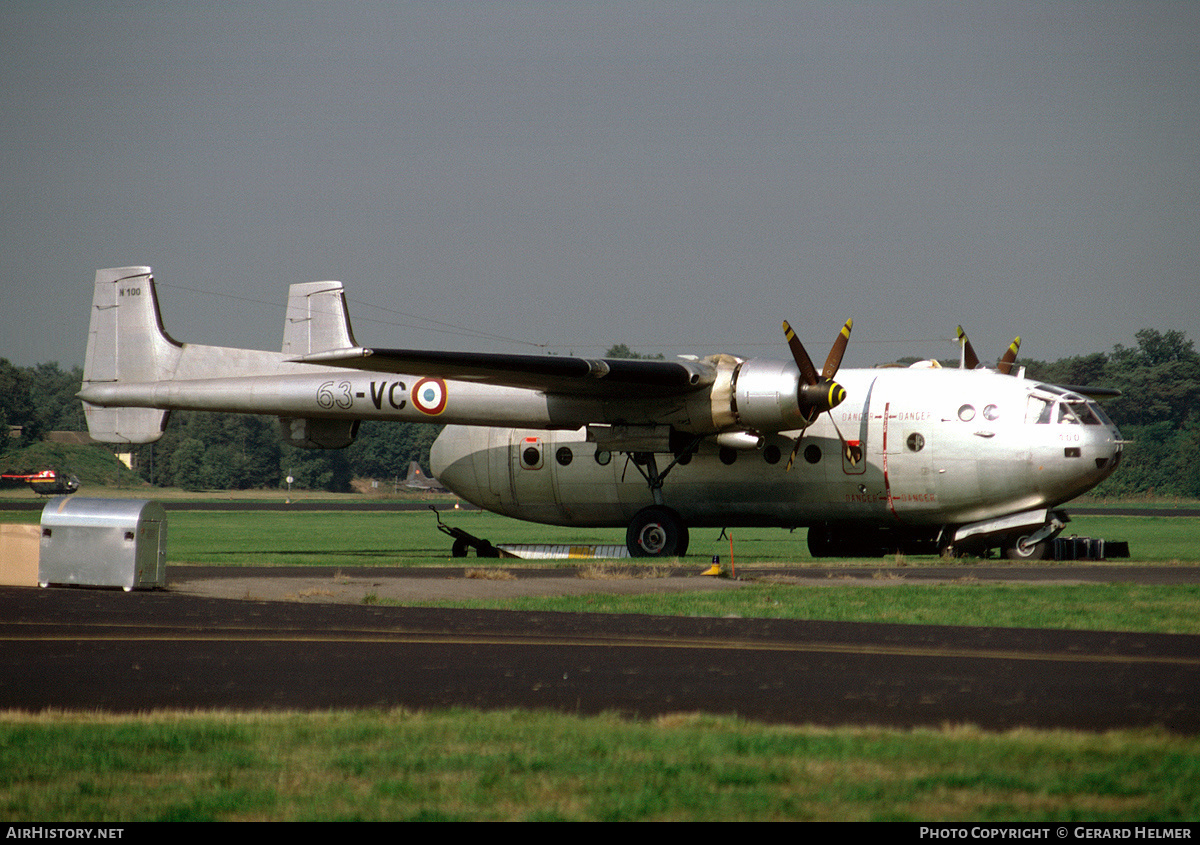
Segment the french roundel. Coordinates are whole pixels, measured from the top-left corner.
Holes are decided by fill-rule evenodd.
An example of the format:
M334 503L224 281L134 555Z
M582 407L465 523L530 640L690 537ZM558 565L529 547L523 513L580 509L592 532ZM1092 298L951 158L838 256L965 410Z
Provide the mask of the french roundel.
M423 378L413 386L411 396L414 404L420 412L430 415L438 415L444 411L447 401L447 394L445 382L439 378Z

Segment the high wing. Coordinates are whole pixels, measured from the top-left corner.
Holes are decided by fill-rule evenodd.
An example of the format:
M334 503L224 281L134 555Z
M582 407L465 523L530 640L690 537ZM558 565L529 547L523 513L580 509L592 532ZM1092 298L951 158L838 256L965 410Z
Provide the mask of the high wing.
M669 361L626 359L595 359L530 355L433 351L353 347L307 354L290 360L295 362L390 374L424 373L442 378L584 396L634 398L640 395L657 396L687 393L712 384L716 377L716 367L700 361Z

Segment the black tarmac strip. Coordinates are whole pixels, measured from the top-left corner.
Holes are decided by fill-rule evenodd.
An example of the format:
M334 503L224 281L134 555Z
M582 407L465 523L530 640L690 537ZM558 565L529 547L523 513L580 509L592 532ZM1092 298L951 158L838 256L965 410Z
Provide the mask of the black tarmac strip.
M683 618L661 616L434 609L200 597L171 589L129 593L104 589L0 587L0 708L27 711L57 709L135 712L163 709L311 710L337 708L541 708L579 714L614 712L633 717L698 711L777 723L907 727L967 724L998 730L1021 727L1099 730L1158 726L1185 734L1200 734L1200 636L751 619ZM1074 579L1090 569L1106 570L1108 580L1141 580L1140 567L1070 567ZM447 577L443 570L387 570L389 578ZM1158 574L1198 579L1196 568L1151 568ZM1045 567L1062 580L1064 567Z

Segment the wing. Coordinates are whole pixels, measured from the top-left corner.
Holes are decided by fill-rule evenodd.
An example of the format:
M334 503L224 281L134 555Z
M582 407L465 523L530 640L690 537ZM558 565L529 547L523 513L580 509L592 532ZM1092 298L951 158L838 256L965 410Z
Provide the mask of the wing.
M627 359L593 359L570 357L364 348L357 347L308 354L291 360L298 362L384 373L437 376L442 378L540 390L544 392L594 396L632 397L688 393L712 384L716 376L716 368L702 361L670 361Z

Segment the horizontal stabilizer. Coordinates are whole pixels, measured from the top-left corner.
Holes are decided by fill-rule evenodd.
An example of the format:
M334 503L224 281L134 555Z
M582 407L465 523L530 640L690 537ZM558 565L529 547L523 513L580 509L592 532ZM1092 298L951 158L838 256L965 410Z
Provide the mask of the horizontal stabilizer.
M96 441L112 443L143 444L155 442L160 438L166 426L170 412L152 408L106 407L95 406L85 402L83 406L90 436Z

